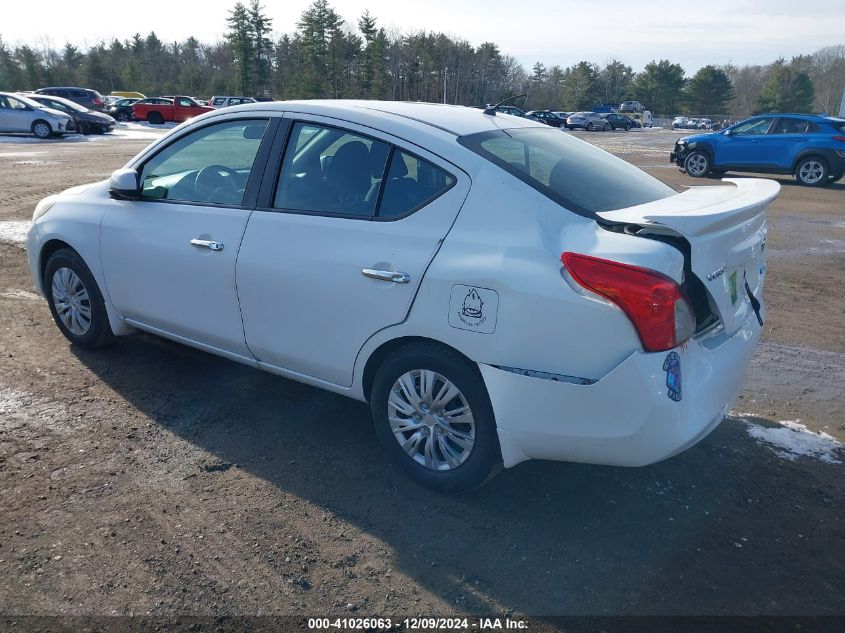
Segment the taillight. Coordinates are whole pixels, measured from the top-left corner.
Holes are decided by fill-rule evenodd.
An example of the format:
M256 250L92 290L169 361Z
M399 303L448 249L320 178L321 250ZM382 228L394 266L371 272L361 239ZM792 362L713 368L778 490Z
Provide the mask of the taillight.
M845 136L832 136L833 140L843 142L845 142Z
M566 252L561 255L561 260L568 272L579 285L606 298L621 308L635 327L644 349L651 352L664 351L676 347L688 339L695 331L695 318L693 310L679 285L669 277L656 271L581 254Z
M101 105L105 102L103 100L97 97L94 97L92 100L95 105Z

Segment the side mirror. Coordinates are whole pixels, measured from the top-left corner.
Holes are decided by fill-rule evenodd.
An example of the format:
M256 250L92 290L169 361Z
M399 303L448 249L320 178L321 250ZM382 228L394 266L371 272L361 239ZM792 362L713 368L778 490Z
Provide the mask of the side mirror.
M109 186L109 192L111 196L118 199L131 200L141 199L138 174L135 169L124 169L115 170L110 177Z

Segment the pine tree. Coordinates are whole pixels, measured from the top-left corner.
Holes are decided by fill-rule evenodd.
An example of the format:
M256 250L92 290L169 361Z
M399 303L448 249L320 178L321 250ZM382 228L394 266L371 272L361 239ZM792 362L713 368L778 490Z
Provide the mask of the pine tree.
M785 64L783 60L779 60L774 65L768 80L758 100L758 112L790 112L811 113L815 99L813 84L808 74L790 65Z
M272 19L266 16L258 0L252 0L248 12L248 21L254 58L253 65L254 71L252 84L256 93L262 94L269 89L271 70L272 43L269 37L272 25Z
M247 95L251 92L255 55L254 42L249 14L246 8L241 2L237 2L230 11L227 20L228 29L226 36L233 53L235 69L237 74L238 90L242 95Z
M629 88L629 94L632 98L640 101L647 108L656 114L673 115L678 111L683 98L683 89L686 83L683 69L679 64L675 64L668 60L653 61L646 65L644 71L636 75Z
M731 81L724 71L712 65L708 65L700 69L689 82L685 89L684 100L690 114L722 114L726 112L727 105L736 95Z

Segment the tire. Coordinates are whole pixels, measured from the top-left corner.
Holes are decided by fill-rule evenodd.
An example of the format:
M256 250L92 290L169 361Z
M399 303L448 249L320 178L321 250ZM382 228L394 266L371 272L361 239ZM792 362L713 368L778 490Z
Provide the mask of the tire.
M43 284L44 290L52 316L61 332L72 344L85 349L95 349L112 342L114 338L109 322L102 295L94 278L86 264L76 252L68 248L64 248L53 253L48 259L44 269ZM76 297L68 297L75 290Z
M607 123L605 123L605 124L602 131L614 131L615 129L613 126Z
M32 123L31 129L32 133L39 139L46 139L50 137L53 133L52 128L49 123L43 120L38 120Z
M836 182L842 179L845 174L841 173L836 173L838 174L832 174L829 178L829 182L832 183Z
M464 491L478 487L499 470L501 455L493 412L485 385L476 366L453 350L432 343L415 343L395 351L382 363L376 374L370 399L375 430L382 445L390 457L407 476L421 485L440 491ZM469 414L454 415L450 425L448 413L468 408ZM424 375L431 385L429 391L434 397L425 398ZM456 389L450 400L441 390ZM407 451L400 442L408 443ZM391 425L391 418L399 423Z
M711 161L709 155L705 152L701 150L694 150L684 159L684 169L689 176L696 178L702 178L707 176L711 170Z
M116 116L117 120L120 122L125 122L129 121L129 116L127 113L123 112L118 112Z
M588 131L593 131L594 129L594 125L591 121L586 127L585 129Z
M800 160L797 164L794 173L795 179L801 184L807 186L822 186L828 184L830 171L827 163L823 158L816 156L809 156Z
M91 134L91 125L87 122L84 121L79 123L78 127L78 131L83 135L87 135Z
M148 114L147 120L151 124L159 125L164 123L164 119L160 112L152 112Z

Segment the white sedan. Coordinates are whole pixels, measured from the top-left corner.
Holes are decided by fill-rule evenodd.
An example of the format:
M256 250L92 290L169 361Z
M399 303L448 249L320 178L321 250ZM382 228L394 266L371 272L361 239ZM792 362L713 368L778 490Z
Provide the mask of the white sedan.
M389 455L416 481L441 490L469 489L480 484L499 468L534 458L633 466L649 464L690 448L718 425L738 394L765 316L762 298L767 205L777 196L777 183L745 178L679 193L631 165L572 136L522 118L456 106L390 102L318 101L249 104L208 113L179 126L102 182L70 189L38 203L27 245L33 283L46 298L58 328L75 345L94 349L135 330L147 331L249 365L370 403L376 431Z

